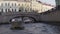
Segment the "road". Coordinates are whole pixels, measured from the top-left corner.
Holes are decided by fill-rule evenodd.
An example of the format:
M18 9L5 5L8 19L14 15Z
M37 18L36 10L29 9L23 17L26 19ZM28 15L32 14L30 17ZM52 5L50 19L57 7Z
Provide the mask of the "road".
M26 24L22 25L26 28L23 30L12 30L10 29L11 25L9 24L4 25L0 25L0 34L60 34L60 26L53 25L42 23L33 23L29 24Z

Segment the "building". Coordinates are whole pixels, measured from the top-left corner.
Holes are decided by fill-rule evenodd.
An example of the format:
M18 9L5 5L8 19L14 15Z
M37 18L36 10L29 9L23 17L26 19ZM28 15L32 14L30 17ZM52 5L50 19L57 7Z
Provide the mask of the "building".
M21 9L24 11L28 10L26 11L31 12L31 9L37 11L39 13L44 12L50 9L56 7L54 6L50 6L52 5L45 4L41 2L40 3L36 0L31 0L33 1L29 0L30 1L26 0L23 0L19 1L21 0L16 1L16 0L9 1L3 0L5 1L0 1L0 12L3 11L4 12L8 12L8 10L13 11L14 11L18 12L20 7L24 7ZM23 2L22 3L22 1L23 1Z

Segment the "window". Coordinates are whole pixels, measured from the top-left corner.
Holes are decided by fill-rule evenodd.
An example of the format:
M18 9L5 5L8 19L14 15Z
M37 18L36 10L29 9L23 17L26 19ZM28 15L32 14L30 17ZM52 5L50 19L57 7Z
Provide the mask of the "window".
M13 2L12 5L13 7Z
M7 11L8 13L8 8Z
M1 3L1 6L3 6L3 3Z
M15 5L16 7L16 2Z
M13 8L12 11L13 13Z
M8 7L10 4L11 3L8 3Z
M20 6L20 4L17 5Z
M7 6L7 3L5 3L5 6Z
M15 12L15 8L13 8L14 13Z
M20 11L18 10L20 9L16 8L16 12Z
M4 10L7 12L7 9Z
M16 12L16 9L15 10Z
M1 13L1 8L0 11Z
M0 10L3 12L3 9Z

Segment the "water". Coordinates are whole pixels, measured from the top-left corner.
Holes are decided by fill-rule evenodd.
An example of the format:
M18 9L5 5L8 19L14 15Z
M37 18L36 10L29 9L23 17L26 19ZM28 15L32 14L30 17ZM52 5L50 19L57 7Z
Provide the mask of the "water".
M4 25L0 25L0 34L60 34L60 26L52 25L47 24L43 23L33 23L29 24L24 24L25 29L23 30L12 30L10 29L11 25L9 24Z

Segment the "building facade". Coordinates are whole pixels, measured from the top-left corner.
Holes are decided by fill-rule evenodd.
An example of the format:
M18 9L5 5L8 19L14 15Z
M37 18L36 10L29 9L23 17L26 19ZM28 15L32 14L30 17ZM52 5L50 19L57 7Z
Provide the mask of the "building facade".
M31 10L34 10L38 12L39 13L44 12L52 8L55 8L51 6L50 6L40 3L35 0L28 0L30 1L26 0L22 0L22 1L18 0L19 1L0 1L0 13L1 11L6 12L10 12L8 11L13 12L11 11L17 12L21 9L22 9L24 13L26 11L31 12ZM21 2L24 1L27 1L25 2Z

